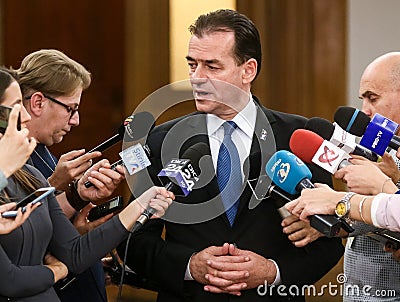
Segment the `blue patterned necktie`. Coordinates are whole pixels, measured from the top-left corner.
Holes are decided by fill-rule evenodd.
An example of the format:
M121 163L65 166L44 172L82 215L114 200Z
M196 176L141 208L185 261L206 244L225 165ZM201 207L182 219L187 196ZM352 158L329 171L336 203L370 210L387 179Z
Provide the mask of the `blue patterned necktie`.
M217 165L217 179L220 190L220 195L225 208L227 217L232 227L234 222L238 207L240 194L241 193L242 179L239 154L237 149L231 137L232 133L238 126L232 121L228 121L223 124L224 130L224 138L219 150Z

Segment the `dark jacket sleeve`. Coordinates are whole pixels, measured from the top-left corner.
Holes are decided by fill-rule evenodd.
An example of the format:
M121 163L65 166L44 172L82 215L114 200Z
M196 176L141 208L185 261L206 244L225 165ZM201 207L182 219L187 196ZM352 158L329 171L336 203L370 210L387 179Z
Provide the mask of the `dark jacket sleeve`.
M90 267L93 263L101 258L114 248L127 237L128 232L121 223L118 216L114 216L113 218L82 236L77 231L67 218L54 197L53 200L49 200L49 211L53 227L53 234L49 246L49 251L58 259L67 265L69 271L75 273L80 273Z
M18 266L12 263L11 262L2 247L0 245L0 279L3 280L0 284L0 295L8 297L21 297L34 295L51 287L54 283L54 277L51 270L43 265Z

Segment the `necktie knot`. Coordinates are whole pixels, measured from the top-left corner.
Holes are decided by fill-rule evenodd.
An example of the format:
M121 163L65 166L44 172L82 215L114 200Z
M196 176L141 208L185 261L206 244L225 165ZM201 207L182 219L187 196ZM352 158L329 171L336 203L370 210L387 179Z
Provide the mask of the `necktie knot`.
M231 135L236 128L237 128L237 124L235 122L231 121L227 121L226 123L225 121L223 125L224 129L224 136L231 136Z

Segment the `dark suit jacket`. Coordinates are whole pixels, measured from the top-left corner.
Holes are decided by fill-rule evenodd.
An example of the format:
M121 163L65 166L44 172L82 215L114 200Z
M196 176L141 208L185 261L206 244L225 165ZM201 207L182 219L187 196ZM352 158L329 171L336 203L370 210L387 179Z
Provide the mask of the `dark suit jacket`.
M187 264L192 254L213 245L220 246L225 242L236 243L239 248L252 251L276 262L279 268L283 285L311 285L321 278L335 265L342 255L343 249L340 239L321 238L304 248L296 248L282 231L281 220L272 200L264 200L253 209L249 209L248 204L253 194L247 185L240 198L239 208L234 225L230 226L225 214L221 212L221 203L217 196L213 203L207 204L209 219L200 223L196 217L204 214L201 210L176 211L180 203L196 205L207 202L220 194L213 167L212 177L206 186L196 189L184 198L177 198L176 203L171 206L165 221L159 219L148 221L139 232L134 234L130 243L127 261L128 266L138 273L159 286L158 301L168 302L187 301L250 301L287 301L288 297L259 295L256 289L244 290L241 297L224 294L213 294L203 291L203 285L193 281L184 281ZM137 187L139 193L154 183L158 184L156 175L171 158L179 158L188 147L198 142L209 143L207 134L205 114L197 113L162 124L154 129L147 140L153 154L152 165L147 170L149 177L144 174L138 175ZM303 117L278 112L259 107L255 131L249 157L245 164L245 172L248 167L247 179L254 179L264 172L266 162L275 151L283 149L289 150L288 142L293 131L304 126L307 119ZM313 179L331 185L331 176L316 167L312 167ZM303 301L303 297L289 299L293 301ZM165 241L160 237L165 226ZM266 136L260 140L262 129ZM216 213L215 217L209 216L212 211ZM211 164L211 157L208 157L208 164ZM123 253L123 248L119 247L119 252ZM274 147L273 138L275 139L276 149ZM187 223L194 220L197 223Z

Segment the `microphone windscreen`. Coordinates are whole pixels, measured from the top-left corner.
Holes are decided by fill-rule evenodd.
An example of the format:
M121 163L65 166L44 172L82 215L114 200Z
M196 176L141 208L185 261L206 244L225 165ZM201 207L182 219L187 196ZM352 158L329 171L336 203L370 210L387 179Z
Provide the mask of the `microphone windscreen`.
M265 168L267 175L271 178L272 182L286 192L292 195L298 193L297 187L301 180L305 178L311 179L312 175L311 172L307 166L296 156L292 153L286 150L280 150L275 153L268 161Z
M305 129L309 130L321 136L322 138L326 140L330 140L333 135L335 128L335 126L329 121L323 118L317 117L311 117L307 122L305 126Z
M201 159L204 155L209 154L209 147L206 143L202 142L199 142L191 146L186 150L185 151L182 156L183 159L190 159L193 167L195 171L199 176L200 174L200 168L199 163Z
M121 125L118 130L119 135L123 138L125 142L136 141L148 135L150 131L154 128L155 124L155 120L152 114L148 112L139 112L127 117Z
M370 119L366 114L361 111L357 109L352 107L340 106L337 110L334 115L334 119L337 124L343 129L348 132L356 136L362 136L364 133L370 121Z
M296 129L292 134L289 144L290 148L294 154L298 156L302 160L307 163L311 163L312 159L324 140L322 137L311 131L304 129Z

